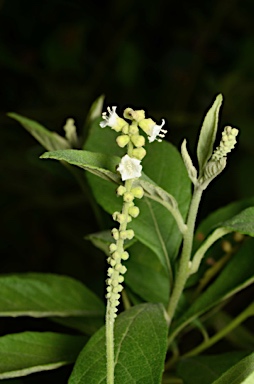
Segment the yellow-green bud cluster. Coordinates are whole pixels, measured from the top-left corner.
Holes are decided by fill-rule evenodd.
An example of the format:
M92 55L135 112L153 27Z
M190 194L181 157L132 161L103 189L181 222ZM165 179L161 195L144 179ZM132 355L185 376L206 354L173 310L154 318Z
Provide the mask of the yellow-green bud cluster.
M163 128L164 119L160 127L151 119L146 119L144 110L139 110L135 111L128 107L124 112L124 119L119 117L116 112L116 107L107 108L108 114L103 112L102 117L103 121L99 124L102 128L109 127L119 133L116 139L118 146L122 148L127 147L127 154L122 157L117 169L121 176L121 180L125 183L117 188L117 195L122 197L123 201L122 212L117 211L113 213L113 220L119 223L119 228L112 228L112 236L115 241L109 247L109 256L107 260L109 265L107 282L107 292L106 297L108 301L108 313L111 319L116 318L117 306L119 305L120 293L123 289L124 275L128 269L121 263L129 258L129 254L124 249L124 241L133 239L135 232L131 229L127 229L128 223L139 215L139 208L135 205L134 200L143 198L144 192L143 188L137 184L135 180L141 176L142 167L141 162L146 154L144 133L148 135L149 142L156 140L161 141L158 137L164 137L166 132ZM129 124L125 119L132 121ZM143 131L140 135L140 128Z
M222 138L219 145L214 152L212 156L211 160L216 161L220 160L221 158L226 157L229 152L233 149L236 143L236 137L238 134L238 129L230 127L231 126L226 126L222 134Z
M124 278L123 274L127 271L126 267L122 263L122 261L126 261L129 257L129 253L124 250L124 241L133 239L134 235L134 231L131 229L127 229L127 225L132 219L137 217L140 212L138 207L134 203L134 198L141 198L144 193L143 189L139 186L133 188L128 182L127 187L122 185L117 188L117 195L122 197L124 202L122 212L115 211L111 217L120 224L119 229L115 228L112 229L112 235L115 241L116 242L109 245L109 250L110 256L106 259L109 265L108 272L108 279L106 280L107 286L107 292L106 297L110 303L111 314L114 319L116 317L117 307L119 303L120 293L123 288L122 283L124 282Z

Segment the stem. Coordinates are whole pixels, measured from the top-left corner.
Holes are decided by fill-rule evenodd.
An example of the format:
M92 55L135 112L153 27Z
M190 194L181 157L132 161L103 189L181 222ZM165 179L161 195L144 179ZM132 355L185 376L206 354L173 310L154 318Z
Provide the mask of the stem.
M118 304L116 304L117 300L111 301L112 297L110 296L107 300L107 304L105 324L106 330L106 350L107 372L107 384L114 384L114 371L115 367L114 352L114 334L115 310ZM120 222L119 229L119 233L120 233L126 230L128 222L128 212L132 202L124 201L122 211L122 215L126 216L124 222ZM121 263L121 256L124 252L124 240L119 237L116 240L116 253L120 254L117 256L118 260L112 260L116 262L113 266ZM130 192L134 181L134 179L128 179L125 183L126 192ZM130 142L128 145L128 154L131 155L133 147ZM111 289L114 294L118 294L120 291L114 292L115 286L111 287ZM119 277L119 270L115 270L116 275ZM112 295L111 291L109 291L109 295Z
M187 357L191 356L196 355L212 346L238 326L243 322L249 317L254 315L254 305L253 303L249 306L239 315L230 323L219 332L209 339L205 341L195 348L189 352L183 355L182 357Z
M106 346L107 366L107 384L113 384L114 382L114 319L111 314L112 314L109 299L107 303L106 316Z
M193 274L197 272L199 268L201 262L206 252L211 246L212 244L225 235L231 232L232 232L232 230L221 227L222 228L217 228L204 242L196 252L192 260L191 274Z
M187 224L187 229L183 237L183 246L179 266L177 273L175 282L167 311L168 313L170 323L174 316L177 305L185 286L185 284L190 274L190 268L189 263L191 255L196 217L203 190L197 186L194 191L188 215Z

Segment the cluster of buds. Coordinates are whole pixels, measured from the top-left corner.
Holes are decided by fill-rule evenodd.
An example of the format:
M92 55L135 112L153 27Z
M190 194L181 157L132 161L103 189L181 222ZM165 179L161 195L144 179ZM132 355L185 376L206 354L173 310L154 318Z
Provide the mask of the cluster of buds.
M108 272L106 297L108 301L108 311L109 316L112 320L116 317L117 309L119 304L120 294L123 289L124 275L128 269L121 263L129 258L128 252L124 250L124 240L131 240L134 236L134 231L127 228L128 223L139 215L139 208L135 205L134 200L143 198L144 192L142 187L136 184L137 178L141 177L142 167L141 162L146 154L145 146L145 139L144 135L140 134L140 128L147 136L150 143L156 140L159 141L164 137L167 131L162 128L165 123L163 119L161 125L157 125L151 118L145 119L145 113L142 109L136 111L130 108L125 109L124 114L124 118L119 117L116 112L116 107L112 107L112 109L108 108L108 116L105 111L102 115L103 121L99 124L103 129L107 126L119 133L116 139L118 146L122 148L127 147L127 154L123 156L116 170L120 173L123 184L117 188L117 195L122 197L123 201L122 212L113 212L113 219L119 224L119 228L112 228L112 235L115 242L111 243L109 247L109 251L110 255L107 260L109 265ZM130 125L125 119L130 120Z
M236 137L238 134L239 130L231 127L227 125L222 133L222 138L218 147L214 151L211 158L206 165L203 176L200 178L199 182L203 189L207 188L208 184L223 171L226 166L227 162L227 154L231 152L232 149L234 149L236 142Z

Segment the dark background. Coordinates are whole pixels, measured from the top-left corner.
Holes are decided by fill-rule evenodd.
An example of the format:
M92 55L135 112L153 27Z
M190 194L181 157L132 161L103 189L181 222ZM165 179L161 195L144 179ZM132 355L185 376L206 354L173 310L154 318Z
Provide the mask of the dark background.
M100 226L96 221L87 196L82 194L73 177L59 164L37 159L45 151L23 128L6 116L6 112L13 111L38 121L50 129L63 133L62 127L66 117L74 116L80 132L92 101L103 93L106 97L106 105L118 105L120 110L127 106L146 109L154 119L166 118L169 133L166 137L178 147L185 136L193 153L199 129L205 112L217 94L221 92L225 96L220 128L227 124L240 128L239 143L236 151L229 156L229 166L205 194L200 213L200 219L214 209L238 199L253 195L254 187L253 167L254 163L254 30L253 26L254 2L250 0L184 1L146 1L46 0L42 1L26 0L0 0L0 91L1 215L1 238L0 243L1 273L34 271L66 274L76 277L103 297L104 281L104 260L102 254L83 239L86 234L109 227L109 219L101 213L102 219ZM12 331L40 328L40 323L12 322ZM47 373L18 382L30 383L48 380ZM10 325L3 320L0 324L0 334L6 333Z

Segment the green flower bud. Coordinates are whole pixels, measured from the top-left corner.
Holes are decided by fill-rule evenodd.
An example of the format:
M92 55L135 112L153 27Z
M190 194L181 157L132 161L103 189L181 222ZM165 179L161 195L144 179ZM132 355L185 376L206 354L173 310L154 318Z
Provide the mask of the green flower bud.
M130 139L131 138L127 135L121 135L117 137L116 140L117 143L119 147L123 148L124 147L129 143Z
M117 195L119 196L123 196L126 191L126 188L122 185L120 185L117 189Z
M132 124L131 124L129 128L129 134L134 135L135 135L139 133L139 129L136 125Z
M133 194L135 198L137 198L141 199L143 197L144 193L144 191L142 187L140 186L136 187L135 186L132 190L131 188L131 193Z
M117 251L115 251L112 255L111 257L115 260L120 259L120 253Z
M127 123L122 129L122 133L128 135L129 133L129 126Z
M116 264L116 261L113 259L110 260L110 264L113 268Z
M131 240L134 236L134 231L131 229L123 231L120 232L120 238L124 240L128 239Z
M115 270L119 272L121 270L122 266L122 264L121 263L117 263L115 266Z
M129 253L126 251L124 251L121 256L122 261L123 260L127 260L129 257Z
M115 243L111 243L109 246L109 250L111 254L112 253L116 251L117 249L117 245Z
M124 192L123 198L124 202L132 202L134 198L134 194L130 192L126 192L125 194Z
M106 299L110 299L111 297L111 293L109 291L105 296Z
M129 214L127 217L127 223L130 223L132 220L132 218Z
M124 281L124 277L121 275L120 274L118 279L119 283L125 282Z
M107 292L111 292L112 291L112 287L110 286L109 286L106 288Z
M123 114L125 118L130 120L134 120L138 122L144 119L145 117L145 111L143 110L136 110L136 111L131 108L127 108L124 110L124 114Z
M135 147L139 148L144 146L145 144L145 140L144 136L142 136L140 135L136 134L131 136L131 140Z
M113 237L116 241L119 239L119 232L117 228L113 228L111 232Z
M138 148L134 148L132 152L132 155L139 160L141 160L145 157L146 153L146 150L142 147Z
M129 208L128 213L130 215L135 218L139 215L140 211L138 207L137 206L133 206Z
M114 271L114 269L112 268L108 268L107 274L109 275L107 276L112 276L112 275Z
M122 274L125 274L127 272L127 268L126 267L122 265L120 269L119 268L119 272Z

